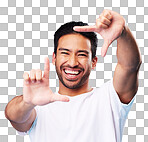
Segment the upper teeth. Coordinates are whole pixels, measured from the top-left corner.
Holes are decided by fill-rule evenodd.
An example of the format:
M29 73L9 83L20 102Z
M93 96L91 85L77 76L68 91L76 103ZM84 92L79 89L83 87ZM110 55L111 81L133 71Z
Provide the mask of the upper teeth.
M79 72L80 71L75 71L65 70L66 73L73 74L78 74Z

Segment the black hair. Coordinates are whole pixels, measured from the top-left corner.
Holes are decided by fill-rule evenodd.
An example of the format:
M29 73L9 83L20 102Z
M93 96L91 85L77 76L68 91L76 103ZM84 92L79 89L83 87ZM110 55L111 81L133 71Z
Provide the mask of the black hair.
M76 26L85 26L89 25L86 23L80 22L82 21L78 22L73 21L66 23L64 25L60 25L62 26L55 32L54 37L54 50L55 56L57 52L58 42L60 38L61 37L68 34L76 33L80 34L90 40L91 44L92 58L93 59L96 55L97 45L98 41L96 33L92 32L78 32L73 30L73 27Z

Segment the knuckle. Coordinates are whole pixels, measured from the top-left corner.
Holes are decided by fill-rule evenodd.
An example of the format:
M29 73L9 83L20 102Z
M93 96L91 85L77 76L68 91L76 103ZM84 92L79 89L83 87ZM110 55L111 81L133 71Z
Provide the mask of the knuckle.
M100 20L102 23L105 22L105 17L102 16L100 19Z
M111 15L110 11L107 11L103 14L105 18L106 17L108 19L112 19L112 15Z
M102 13L104 15L107 11L105 8Z
M109 15L109 11L106 11L102 14L106 17Z
M100 16L100 21L101 23L105 23L106 22L106 18L104 16Z
M100 17L97 21L97 24L95 24L99 27L102 23L101 19Z
M101 23L99 19L98 18L96 25L97 28L100 28L102 23Z
M35 80L36 78L32 76L33 77L30 77L31 80Z

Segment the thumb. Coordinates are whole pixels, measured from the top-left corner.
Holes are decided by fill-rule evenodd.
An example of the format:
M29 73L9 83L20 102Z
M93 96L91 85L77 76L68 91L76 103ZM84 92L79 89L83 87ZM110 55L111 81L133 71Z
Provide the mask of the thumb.
M109 40L104 39L104 41L101 51L101 56L104 57L105 57L106 54L109 47L111 43Z
M53 101L51 102L58 101L69 102L69 98L63 95L53 94L52 95L51 101Z

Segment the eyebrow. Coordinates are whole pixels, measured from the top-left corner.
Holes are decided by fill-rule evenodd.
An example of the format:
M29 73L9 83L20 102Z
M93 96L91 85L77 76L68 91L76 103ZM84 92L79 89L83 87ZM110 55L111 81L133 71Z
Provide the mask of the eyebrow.
M86 50L78 50L78 53L83 52L87 54L88 54L90 53Z
M87 54L88 54L90 53L86 50L78 50L77 53L83 52ZM59 50L65 50L70 52L72 51L66 48L59 48Z
M69 49L65 48L59 48L59 50L63 50L70 51Z

